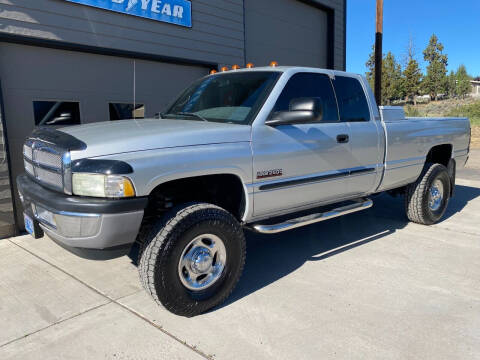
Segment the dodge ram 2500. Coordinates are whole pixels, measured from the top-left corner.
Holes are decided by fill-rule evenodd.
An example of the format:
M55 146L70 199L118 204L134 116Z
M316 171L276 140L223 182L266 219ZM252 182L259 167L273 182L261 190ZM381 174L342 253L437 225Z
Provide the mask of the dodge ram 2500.
M364 77L344 72L300 67L265 67L227 71L207 76L193 83L164 112L151 119L103 122L57 129L39 128L25 141L23 156L26 173L16 179L23 204L26 229L35 236L47 236L67 247L93 249L108 249L140 243L141 248L138 264L140 278L147 292L159 303L175 314L191 316L204 312L226 300L238 281L244 267L246 248L243 229L272 234L369 208L372 204L369 195L387 191L404 194L406 215L412 221L427 225L440 221L454 191L456 166L464 166L468 158L470 138L470 124L467 118L406 118L401 107L377 107L371 90Z

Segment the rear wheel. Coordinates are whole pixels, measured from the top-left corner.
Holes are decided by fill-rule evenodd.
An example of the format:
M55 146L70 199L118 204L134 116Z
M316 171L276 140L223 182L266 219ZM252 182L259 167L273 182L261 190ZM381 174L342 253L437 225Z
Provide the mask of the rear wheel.
M444 165L438 164L428 163L417 181L407 186L406 190L405 201L406 212L409 220L421 224L430 225L438 222L443 216L447 207L451 192L451 180L447 169Z
M241 275L245 259L245 241L243 231L237 220L229 213L223 209L211 204L199 203L181 206L173 210L153 225L148 235L145 236L143 250L140 255L139 270L142 283L149 294L160 304L173 313L184 316L194 316L200 314L221 303L231 294Z

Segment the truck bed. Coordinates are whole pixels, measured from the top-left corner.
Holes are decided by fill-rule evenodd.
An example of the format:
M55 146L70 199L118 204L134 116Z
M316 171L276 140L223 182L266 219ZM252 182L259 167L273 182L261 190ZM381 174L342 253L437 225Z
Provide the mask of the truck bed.
M456 162L457 166L464 166L467 159L470 140L470 121L466 118L431 118L405 117L401 119L382 115L382 121L386 135L385 169L384 176L378 191L382 191L403 186L416 180L420 174L430 149L436 145L450 144L452 156Z

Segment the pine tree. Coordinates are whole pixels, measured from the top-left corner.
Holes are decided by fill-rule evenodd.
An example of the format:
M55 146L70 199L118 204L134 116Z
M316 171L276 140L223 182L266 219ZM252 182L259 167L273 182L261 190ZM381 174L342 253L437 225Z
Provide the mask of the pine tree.
M457 89L457 78L455 72L452 70L449 75L448 77L447 84L447 92L449 97L452 98L456 96L457 96L456 87Z
M456 93L463 98L469 93L470 93L471 89L470 78L467 73L466 68L464 65L460 65L456 73Z
M382 104L377 104L380 105L391 104L391 100L399 99L402 95L402 87L403 87L401 75L401 66L397 63L393 54L390 52L385 56L383 54L382 67L382 82L381 86L382 96ZM372 51L366 64L367 69L366 77L372 89L374 88L375 78L375 55L374 46L372 46Z
M427 67L427 74L424 79L423 84L425 91L429 93L431 97L437 100L440 93L446 91L447 79L447 72L448 58L446 54L443 54L444 46L438 40L437 36L433 34L430 39L429 44L423 52L424 58L429 64Z
M367 68L366 77L372 89L374 89L375 77L375 47L376 46L372 45L372 51L369 56L369 58L365 64Z
M416 59L416 54L414 41L412 36L410 36L409 41L407 45L405 54L403 62L404 62L405 69L402 74L402 90L404 94L406 103L411 97L412 99L416 106L416 97L419 93L421 84L421 79L423 75L419 67L419 65Z
M394 55L389 51L382 62L382 99L385 99L387 104L390 105L393 100L398 99L402 97L402 89L401 66L396 61Z
M407 100L411 97L416 106L416 95L418 95L420 89L422 74L417 61L415 59L411 59L403 73L403 87Z

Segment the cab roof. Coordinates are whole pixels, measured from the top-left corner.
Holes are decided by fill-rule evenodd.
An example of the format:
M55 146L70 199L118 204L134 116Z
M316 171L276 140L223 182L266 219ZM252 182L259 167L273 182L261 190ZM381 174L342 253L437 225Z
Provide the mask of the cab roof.
M243 72L253 72L262 71L281 72L283 73L288 72L316 72L328 74L332 76L338 75L359 76L359 74L346 72L344 71L328 69L318 68L313 67L291 66L278 66L274 67L270 66L262 66L264 67L242 68L235 70L220 71L215 74L216 75Z

